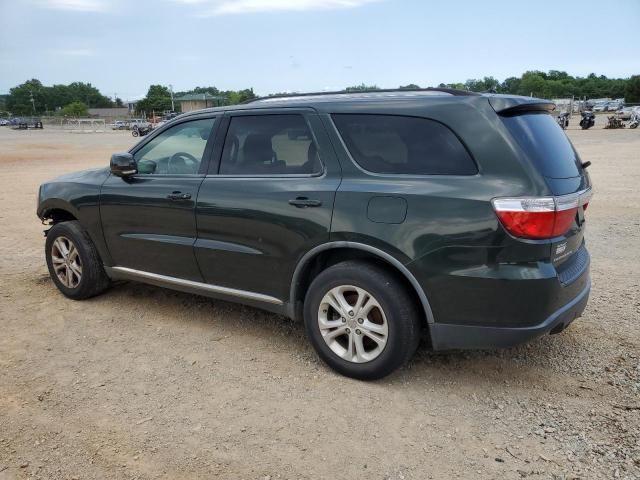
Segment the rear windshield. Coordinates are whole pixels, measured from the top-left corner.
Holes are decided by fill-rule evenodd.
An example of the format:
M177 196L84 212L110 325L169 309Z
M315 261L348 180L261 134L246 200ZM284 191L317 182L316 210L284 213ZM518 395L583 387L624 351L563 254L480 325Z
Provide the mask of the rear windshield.
M477 173L477 167L467 151L458 138L445 126L435 121L423 118L387 115L367 114L334 114L332 118L352 157L362 168L370 172L388 174L431 175L473 175Z
M565 134L552 115L545 112L537 112L503 117L503 121L524 152L539 169L544 176L552 178L567 178L580 176L580 158Z

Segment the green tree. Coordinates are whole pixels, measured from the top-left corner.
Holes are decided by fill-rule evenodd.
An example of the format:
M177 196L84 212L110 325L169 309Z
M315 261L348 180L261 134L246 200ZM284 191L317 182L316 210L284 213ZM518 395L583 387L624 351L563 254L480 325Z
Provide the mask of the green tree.
M6 101L8 110L17 115L28 115L32 113L40 114L48 111L52 111L74 102L80 102L92 107L109 107L113 105L109 98L101 94L97 88L93 87L90 83L74 82L68 85L54 85L50 87L44 86L38 79L33 79L11 89Z
M80 102L72 102L64 107L62 110L62 114L65 116L74 117L84 117L88 115L88 111L87 107L84 103Z
M145 112L150 115L153 111L160 112L171 109L171 94L168 88L162 85L151 85L148 90L146 97L138 102L135 109L139 112Z
M446 84L444 83L440 83L437 88L446 88L460 90L465 90L466 88L465 84L461 83L450 83Z
M402 86L399 87L400 90L414 90L422 88L419 85L411 83L411 84L406 85Z
M346 88L344 91L347 92L370 91L371 90L379 90L379 87L376 85L366 85L365 83L361 83L360 85L351 86Z
M536 71L529 72L525 72L522 77L520 83L517 94L521 95L530 96L545 97L545 89L546 85L545 78Z
M489 77L485 77L482 79L470 79L466 81L464 85L466 90L477 92L486 92L497 91L498 87L500 86L500 82L491 76Z
M503 81L500 86L499 91L506 94L517 94L520 87L521 79L517 77L509 77Z
M635 75L630 77L626 84L624 88L624 97L626 102L633 103L640 103L640 75Z
M46 102L45 93L45 88L39 80L35 79L31 79L22 84L12 88L6 100L6 108L15 115L29 115L33 113L40 113L44 111Z
M232 105L238 104L257 98L252 88L236 91L231 91L219 92L222 96L226 97L228 103Z

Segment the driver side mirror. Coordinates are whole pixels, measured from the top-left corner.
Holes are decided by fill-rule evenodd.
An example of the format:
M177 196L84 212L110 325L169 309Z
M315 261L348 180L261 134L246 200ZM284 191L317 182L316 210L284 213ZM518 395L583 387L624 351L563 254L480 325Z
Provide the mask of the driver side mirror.
M110 163L110 170L113 175L120 177L126 177L137 173L137 167L134 157L129 153L116 153L112 155Z

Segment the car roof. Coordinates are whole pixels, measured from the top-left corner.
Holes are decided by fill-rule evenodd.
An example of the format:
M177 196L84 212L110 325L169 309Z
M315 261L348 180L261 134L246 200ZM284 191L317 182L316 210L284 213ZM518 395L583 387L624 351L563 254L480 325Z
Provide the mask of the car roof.
M335 109L359 111L364 104L381 106L386 104L411 105L427 105L435 102L440 103L457 103L467 101L471 99L485 99L498 111L506 110L526 105L544 105L547 110L553 109L554 104L547 100L521 96L471 92L442 88L411 90L382 90L347 92L328 92L281 95L277 95L254 99L238 105L215 107L192 111L181 114L179 118L206 113L215 113L228 111L287 108L313 108L321 112L330 112Z

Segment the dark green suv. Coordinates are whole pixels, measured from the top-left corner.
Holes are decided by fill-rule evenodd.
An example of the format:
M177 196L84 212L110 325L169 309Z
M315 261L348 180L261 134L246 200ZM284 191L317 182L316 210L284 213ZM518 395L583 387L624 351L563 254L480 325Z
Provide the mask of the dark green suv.
M63 294L77 300L101 293L114 280L132 280L244 303L303 321L311 343L323 360L342 374L363 379L380 378L410 359L423 335L434 350L507 347L544 334L560 332L584 311L590 289L589 258L583 239L585 214L592 186L580 158L550 113L554 105L539 99L444 90L419 91L305 95L261 99L244 105L203 110L182 115L150 134L127 153L113 154L110 167L63 176L40 187L37 216L53 225L46 237L46 259L52 278Z

